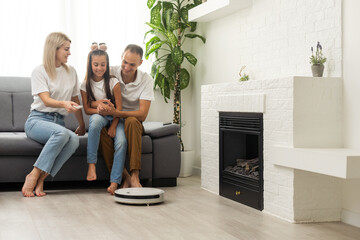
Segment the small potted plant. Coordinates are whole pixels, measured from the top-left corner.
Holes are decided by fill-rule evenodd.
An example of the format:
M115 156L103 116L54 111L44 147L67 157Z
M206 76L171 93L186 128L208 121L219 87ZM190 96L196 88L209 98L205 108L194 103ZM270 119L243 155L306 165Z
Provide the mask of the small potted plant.
M311 49L312 55L310 58L310 64L312 64L311 68L313 76L314 77L321 77L323 76L324 68L324 63L326 62L327 58L323 56L322 49L320 42L317 42L317 45L315 55L314 54L314 50L312 46Z

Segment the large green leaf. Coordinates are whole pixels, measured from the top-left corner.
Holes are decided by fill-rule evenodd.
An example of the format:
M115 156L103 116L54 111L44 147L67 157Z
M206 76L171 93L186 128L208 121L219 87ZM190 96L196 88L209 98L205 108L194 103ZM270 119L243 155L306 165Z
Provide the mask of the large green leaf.
M185 55L184 55L187 60L194 66L196 65L197 61L198 60L194 57L196 56L194 56L190 53L185 53Z
M185 34L185 37L192 38L196 38L196 37L201 39L203 42L204 44L206 42L206 38L203 37L203 36L196 34Z
M155 36L149 40L146 44L146 48L145 52L148 52L150 46L155 43L160 41L160 38L156 36Z
M152 5L157 1L155 0L148 0L147 3L148 8L150 9L154 6Z
M172 54L172 58L173 62L177 65L181 65L182 61L183 63L184 56L183 52L180 48L180 47L176 46L178 47L173 48L171 54Z
M170 85L168 81L167 82L167 78L164 77L163 80L163 94L165 98L170 99Z
M176 68L174 63L173 63L171 55L169 55L166 61L165 69L168 76L174 78L175 74L175 70Z
M152 78L155 78L155 76L157 72L157 67L155 63L152 64L151 73L150 74Z
M180 71L180 89L182 90L186 88L189 84L190 79L190 75L188 71L185 69L183 67Z
M157 85L158 86L161 88L161 85L159 75L160 66L158 66L156 70L156 72L154 76L154 88L155 90Z
M151 16L150 23L151 23L157 26L161 26L161 13L160 15L161 7L161 1L159 1L157 5L151 9Z
M154 31L152 28L151 30L147 31L144 35L144 39L143 39L145 42L146 36L150 33L152 33L153 35Z
M148 59L149 55L160 48L164 43L164 41L159 41L161 42L157 42L153 44L151 46L150 45L148 50L145 54L145 58Z
M202 0L194 0L195 7L196 6L197 6L201 4L202 2Z
M189 22L190 28L191 28L190 31L192 32L196 31L197 26L197 22Z
M172 15L170 22L170 26L169 24L170 29L168 30L173 31L178 28L178 26L179 14L175 11Z
M186 23L188 22L188 10L186 6L184 8L183 6L180 10L180 15L183 21Z
M163 29L162 25L158 26L154 24L148 22L144 23L146 24L152 28L153 28L153 31L156 30L162 33L164 33L164 29Z
M169 76L166 80L168 81L170 89L173 90L174 90L174 86L175 82L174 83L174 78L170 77Z
M171 43L172 47L175 47L176 46L178 42L177 38L173 32L169 31L166 32L167 38L168 38L170 43Z
M165 29L170 29L170 25L171 17L173 13L174 9L172 3L168 2L163 2L162 19Z

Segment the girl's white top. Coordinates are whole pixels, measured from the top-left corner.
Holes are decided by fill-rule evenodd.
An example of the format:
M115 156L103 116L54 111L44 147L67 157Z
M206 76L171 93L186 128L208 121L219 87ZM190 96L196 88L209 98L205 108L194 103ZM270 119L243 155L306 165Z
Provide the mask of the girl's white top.
M105 92L104 79L100 80L102 81L97 82L91 79L90 81L90 85L94 95L96 101L97 100L106 99L107 97ZM113 96L113 89L117 83L118 85L119 83L119 81L115 78L111 78L109 82L110 88L110 89ZM84 80L81 85L80 89L85 92L86 92L86 80Z

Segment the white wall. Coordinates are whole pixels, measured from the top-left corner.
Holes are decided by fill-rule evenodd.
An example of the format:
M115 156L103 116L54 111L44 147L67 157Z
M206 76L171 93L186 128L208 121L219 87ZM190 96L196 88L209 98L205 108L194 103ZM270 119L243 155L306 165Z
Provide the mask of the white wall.
M198 64L192 74L194 79L193 88L195 103L193 111L195 115L196 128L195 141L197 151L196 154L197 158L195 167L200 168L200 91L201 85L215 83L239 81L238 73L242 65L246 65L245 71L249 74L251 80L275 78L290 76L311 76L309 60L311 46L316 47L317 40L321 42L328 61L325 65L325 76L337 77L342 75L341 64L342 60L341 27L341 0L290 0L286 1L276 0L254 0L252 6L246 9L240 10L236 13L214 21L199 24L199 33L207 38L206 44L197 43L193 45L193 51L198 58Z
M345 107L344 105L345 115L345 146L351 148L360 149L360 143L359 139L360 133L360 109L359 107L360 97L359 93L360 89L360 79L358 71L359 67L360 45L360 29L359 27L360 17L359 13L360 9L360 1L356 0L343 0L343 67L344 87ZM343 214L343 221L348 222L352 217L347 215L353 215L357 220L357 226L360 227L360 180L347 180L344 184L343 210L347 214Z

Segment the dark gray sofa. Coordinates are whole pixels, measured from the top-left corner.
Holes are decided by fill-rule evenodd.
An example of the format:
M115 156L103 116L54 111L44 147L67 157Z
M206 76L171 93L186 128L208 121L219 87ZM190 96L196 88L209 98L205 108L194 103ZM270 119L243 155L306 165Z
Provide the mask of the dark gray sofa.
M30 110L30 106L32 102L30 78L24 77L0 77L0 100L1 104L0 115L0 183L23 182L26 176L31 170L33 165L42 149L43 145L36 142L28 138L24 131L24 125ZM142 138L142 169L139 176L143 180L151 180L152 186L176 186L176 180L180 171L180 146L178 138L176 134L179 130L179 126L174 124L164 126L159 123L144 122L145 134ZM59 172L53 179L49 177L46 181L85 181L87 172L86 152L87 142L87 134L80 137L80 146ZM109 180L109 173L100 153L97 165L97 180ZM73 130L77 127L77 122L73 113L65 118L66 127ZM82 112L87 126L88 126L88 116Z

